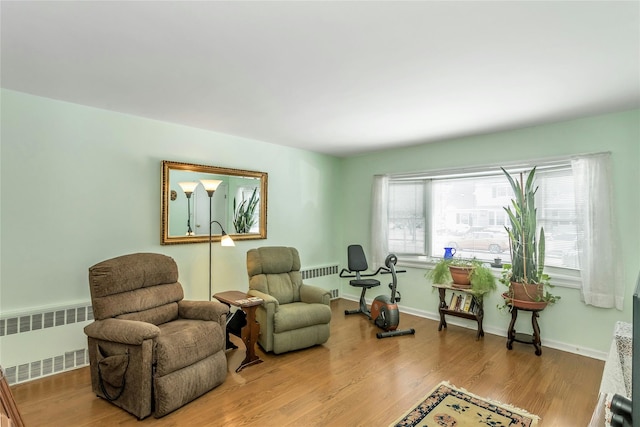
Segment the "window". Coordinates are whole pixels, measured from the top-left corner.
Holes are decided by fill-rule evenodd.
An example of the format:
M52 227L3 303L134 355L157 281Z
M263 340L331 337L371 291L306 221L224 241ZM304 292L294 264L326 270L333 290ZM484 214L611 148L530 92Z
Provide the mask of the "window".
M421 180L406 182L390 182L389 191L389 251L399 254L411 254L426 255L426 214L425 191L427 182Z
M510 204L513 194L505 176L499 168L461 175L410 177L389 177L389 225L388 244L389 250L404 258L419 257L443 257L444 247L456 248L456 256L468 258L474 257L490 262L499 257L504 262L510 262L509 240L505 230L508 220L504 207ZM538 225L544 227L546 240L546 266L578 270L578 253L577 244L578 234L571 164L564 164L538 168L536 172Z
M508 219L503 208L512 200L511 189L498 166L473 169L458 173L449 171L445 173L394 175L375 175L373 183L371 243L376 259L383 259L385 254L394 251L404 265L426 266L431 257L439 258L444 255L444 247L451 246L458 248L457 255L491 261L498 257L504 262L510 262L509 244L504 227ZM624 283L620 278L619 258L615 256L619 242L614 212L611 152L578 155L571 158L537 161L536 183L538 187L536 204L538 224L546 229L545 271L551 275L553 284L578 288L585 303L598 307L622 309L624 301ZM519 169L507 168L511 174L533 166L520 165Z

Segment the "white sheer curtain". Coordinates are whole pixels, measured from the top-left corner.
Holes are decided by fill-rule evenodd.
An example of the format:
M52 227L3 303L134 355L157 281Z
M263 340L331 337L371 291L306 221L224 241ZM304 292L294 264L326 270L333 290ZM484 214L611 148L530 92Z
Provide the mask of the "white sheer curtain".
M581 295L585 303L597 307L623 309L624 286L620 272L616 246L617 238L613 212L611 166L609 152L572 159L571 165L574 179L575 196L579 235L578 242L578 255L582 281Z
M371 240L371 266L377 268L384 265L384 262L388 254L388 197L389 177L386 175L375 175L373 180L372 191Z

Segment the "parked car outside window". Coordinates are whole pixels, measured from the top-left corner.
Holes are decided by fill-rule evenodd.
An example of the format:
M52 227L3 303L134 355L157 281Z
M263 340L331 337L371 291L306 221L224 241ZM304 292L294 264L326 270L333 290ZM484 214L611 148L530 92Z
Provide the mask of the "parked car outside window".
M483 231L476 231L464 235L451 240L448 245L457 249L475 250L482 251L488 251L495 254L501 253L509 249L509 242L506 233L495 233Z

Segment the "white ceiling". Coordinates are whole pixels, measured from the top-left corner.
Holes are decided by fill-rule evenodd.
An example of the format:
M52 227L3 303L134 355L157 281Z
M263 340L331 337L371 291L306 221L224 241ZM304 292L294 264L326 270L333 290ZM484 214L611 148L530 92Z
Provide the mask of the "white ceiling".
M105 109L340 156L526 126L640 107L640 1L543 2L319 1L202 1L10 2L0 2L1 32L1 84L3 88Z

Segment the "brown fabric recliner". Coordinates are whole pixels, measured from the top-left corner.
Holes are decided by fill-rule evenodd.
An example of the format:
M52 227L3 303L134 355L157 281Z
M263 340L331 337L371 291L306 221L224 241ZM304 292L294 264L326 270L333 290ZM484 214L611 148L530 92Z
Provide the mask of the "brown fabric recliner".
M182 287L178 280L177 265L171 257L150 253L137 253L118 257L98 263L89 269L90 290L95 321L84 328L88 341L92 387L96 394L141 419L153 414L159 418L177 409L221 384L227 376L227 361L225 355L225 332L228 307L216 301L185 301Z
M247 269L249 277L249 295L262 298L264 302L256 309L256 319L260 326L259 343L264 350L278 354L322 344L329 340L331 313L329 292L321 288L303 283L300 269L301 265L298 251L291 247L263 247L247 251Z

